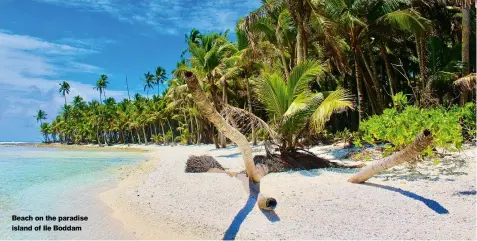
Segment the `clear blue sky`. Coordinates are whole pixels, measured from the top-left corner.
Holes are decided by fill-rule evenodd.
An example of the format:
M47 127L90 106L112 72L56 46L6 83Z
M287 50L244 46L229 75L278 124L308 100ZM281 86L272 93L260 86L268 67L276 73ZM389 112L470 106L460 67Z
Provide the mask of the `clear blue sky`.
M141 78L146 71L154 71L155 66L163 66L169 74L180 58L181 51L185 48L184 35L194 28L198 28L201 32L233 30L238 19L260 6L260 0L130 0L0 0L0 141L40 141L39 125L34 117L38 108L47 111L49 121L55 117L64 103L64 99L58 92L58 84L63 81L70 81L71 91L66 101L70 102L73 96L80 95L87 100L97 98L98 94L92 87L102 72L109 76L110 86L105 94L120 99L127 95L125 80L127 75L131 93L144 93Z

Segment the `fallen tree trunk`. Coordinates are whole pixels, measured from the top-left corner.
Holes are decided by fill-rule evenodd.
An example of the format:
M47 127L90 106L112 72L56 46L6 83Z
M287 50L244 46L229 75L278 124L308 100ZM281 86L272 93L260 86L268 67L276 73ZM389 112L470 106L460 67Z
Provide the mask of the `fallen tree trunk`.
M273 198L269 197L259 196L258 199L258 205L260 209L266 210L270 210L270 211L275 209L277 205L277 201Z
M225 119L221 116L211 104L211 101L209 101L202 89L197 78L193 73L189 71L185 71L183 75L186 81L188 88L192 95L200 112L223 134L237 145L241 151L244 162L245 167L249 178L254 182L260 182L261 175L257 171L253 162L252 149L248 142L247 138L243 135L236 129L229 125Z
M411 160L419 156L420 152L424 150L431 143L433 138L431 133L429 130L425 130L417 136L412 143L402 150L384 159L378 160L373 162L365 167L359 172L350 178L349 177L348 182L355 183L362 183L366 181L378 173L397 165Z

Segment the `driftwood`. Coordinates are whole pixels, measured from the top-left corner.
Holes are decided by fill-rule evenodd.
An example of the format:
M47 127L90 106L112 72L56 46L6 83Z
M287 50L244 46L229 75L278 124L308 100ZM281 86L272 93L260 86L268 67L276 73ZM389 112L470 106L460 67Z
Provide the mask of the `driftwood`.
M412 143L402 150L384 159L378 160L373 162L365 167L352 177L348 179L348 182L357 183L362 183L366 181L378 173L397 165L410 161L414 159L419 156L422 151L429 145L430 145L433 139L431 132L429 130L425 130L417 136Z

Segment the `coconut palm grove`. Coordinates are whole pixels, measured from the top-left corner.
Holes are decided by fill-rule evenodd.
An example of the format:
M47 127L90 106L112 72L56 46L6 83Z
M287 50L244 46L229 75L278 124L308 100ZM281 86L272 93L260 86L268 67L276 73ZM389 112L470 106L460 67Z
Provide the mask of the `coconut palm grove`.
M217 148L223 148L232 143L201 112L186 83L183 73L192 73L198 78L201 87L215 110L254 144L271 139L278 140L281 150L292 150L319 143L340 140L359 146L368 143L386 142L384 153L398 150L408 144L424 129L432 130L435 141L425 152L432 156L433 145L454 150L475 136L476 28L475 0L424 1L378 0L365 1L355 0L262 0L262 6L239 20L234 30L219 32L204 32L194 28L184 37L188 47L180 54L182 58L175 69L166 70L158 65L156 69L145 69L141 80L144 84L144 93L129 93L127 98L120 100L108 96L108 84L112 81L125 81L108 78L105 74L98 77L95 89L100 99L87 102L80 96L74 96L71 103L66 102L60 113L49 113L39 110L36 117L45 142L60 142L66 144L189 144L214 143ZM69 95L70 83L64 82L58 85L58 95ZM58 114L51 123L45 122L46 116Z

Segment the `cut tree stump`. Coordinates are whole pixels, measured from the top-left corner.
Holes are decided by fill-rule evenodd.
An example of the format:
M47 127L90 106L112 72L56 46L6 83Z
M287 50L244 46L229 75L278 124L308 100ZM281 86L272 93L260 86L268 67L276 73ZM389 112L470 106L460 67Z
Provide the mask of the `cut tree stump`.
M267 210L273 210L275 209L277 205L277 201L273 198L269 197L259 196L258 201L258 206L260 209Z
M416 137L413 142L401 151L395 153L387 158L375 161L363 168L355 175L348 179L348 182L355 183L362 183L366 181L375 175L383 171L392 167L409 161L419 156L420 152L424 150L428 145L430 145L433 139L431 131L425 130Z

